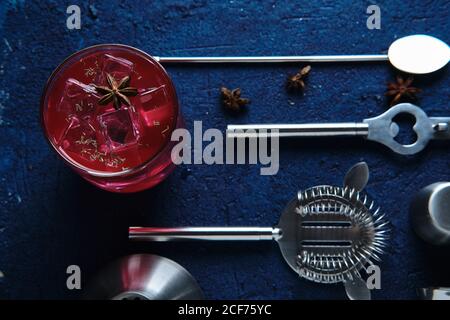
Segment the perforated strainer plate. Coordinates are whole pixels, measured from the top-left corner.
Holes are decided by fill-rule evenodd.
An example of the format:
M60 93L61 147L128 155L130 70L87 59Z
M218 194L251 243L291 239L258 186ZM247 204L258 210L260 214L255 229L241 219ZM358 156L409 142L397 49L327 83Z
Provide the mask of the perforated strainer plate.
M341 282L351 277L351 273L357 271L370 262L372 258L378 260L384 246L386 224L383 217L370 199L364 194L353 189L325 185L311 188L298 193L298 198L291 201L283 213L278 227L283 230L283 235L279 241L282 254L289 265L301 276L312 281L324 283L332 283Z

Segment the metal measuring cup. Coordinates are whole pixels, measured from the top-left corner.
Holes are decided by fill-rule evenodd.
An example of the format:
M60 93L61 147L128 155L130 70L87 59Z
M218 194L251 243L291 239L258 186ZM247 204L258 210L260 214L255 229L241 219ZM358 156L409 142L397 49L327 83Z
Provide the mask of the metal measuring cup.
M429 243L436 245L450 245L450 182L438 182L427 186L418 192L414 198L411 205L411 222L416 233L424 240Z

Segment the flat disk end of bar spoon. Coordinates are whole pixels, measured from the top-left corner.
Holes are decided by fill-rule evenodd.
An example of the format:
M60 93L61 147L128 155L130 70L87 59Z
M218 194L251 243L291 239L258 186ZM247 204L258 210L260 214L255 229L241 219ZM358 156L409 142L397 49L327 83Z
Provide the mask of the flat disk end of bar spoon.
M388 52L388 58L392 65L401 71L413 74L427 74L438 70L444 67L448 62L450 58L450 48L446 43L434 37L420 34L421 35L412 35L401 38L392 43Z

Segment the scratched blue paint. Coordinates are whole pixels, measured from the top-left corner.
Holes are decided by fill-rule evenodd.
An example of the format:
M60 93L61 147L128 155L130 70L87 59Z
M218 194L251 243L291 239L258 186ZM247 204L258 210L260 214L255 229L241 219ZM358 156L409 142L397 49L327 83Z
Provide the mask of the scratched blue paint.
M408 208L411 197L421 187L436 181L449 180L449 143L434 143L418 157L402 158L375 144L351 139L282 142L280 172L275 176L260 176L257 166L227 166L187 165L179 167L167 181L154 189L131 195L110 194L94 188L65 167L48 146L41 132L39 121L39 99L46 80L52 71L66 56L83 47L99 43L111 42L132 45L155 55L242 55L383 53L395 38L416 33L430 34L449 42L449 1L377 1L382 13L381 30L367 30L366 23L368 1L269 1L248 3L243 1L159 1L144 3L140 1L3 1L0 5L0 88L10 95L0 101L3 107L0 129L0 267L5 276L0 279L0 298L76 298L80 294L65 289L66 267L71 264L81 265L84 287L93 274L113 259L129 253L144 252L160 254L181 263L196 277L208 298L289 299L345 299L344 291L341 285L325 286L301 280L285 265L275 243L227 244L130 244L127 239L127 226L132 225L165 226L190 225L275 225L284 206L298 189L325 183L340 185L345 171L354 163L364 159L371 166L371 179L367 190L383 208L392 224L393 236L382 264L382 290L373 293L376 299L396 299L415 298L415 287L433 285L450 286L448 269L449 250L429 247L415 237L409 225ZM188 128L192 129L193 120L203 120L203 126L224 129L228 123L343 121L355 121L384 112L389 102L384 97L385 83L394 79L396 72L385 63L314 65L304 95L288 94L283 87L286 75L294 73L301 65L242 66L171 66L167 68L175 83ZM415 84L423 90L418 103L430 115L449 116L449 68L433 75L418 77ZM219 100L219 89L222 85L242 88L243 95L252 99L248 112L236 117L223 112ZM66 9L69 4L79 4L82 11L82 30L66 30Z

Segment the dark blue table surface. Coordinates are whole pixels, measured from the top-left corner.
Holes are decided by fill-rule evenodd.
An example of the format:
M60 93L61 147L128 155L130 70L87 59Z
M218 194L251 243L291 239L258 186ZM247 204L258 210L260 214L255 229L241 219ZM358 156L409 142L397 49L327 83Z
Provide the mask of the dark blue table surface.
M382 289L372 293L376 299L398 299L415 298L415 287L436 285L450 286L448 267L450 251L425 245L414 234L410 227L408 210L411 197L418 189L432 182L449 180L449 143L433 143L417 157L399 157L381 146L361 140L344 139L282 142L280 154L280 172L274 176L260 176L258 166L242 165L182 165L162 184L148 191L127 195L112 194L95 188L76 175L55 156L44 139L39 122L39 100L45 82L52 71L66 56L82 48L99 43L121 43L134 46L154 55L263 55L384 53L394 39L410 34L423 33L436 36L449 43L449 1L375 1L381 7L381 30L368 30L366 9L373 1L270 1L249 3L242 1L43 1L3 0L0 6L0 269L4 275L0 280L0 298L75 298L80 294L66 289L66 267L74 263L81 267L84 287L92 276L110 261L130 253L156 253L172 259L186 267L198 281L209 299L345 299L342 285L321 285L302 280L285 264L275 243L268 242L239 244L159 243L135 244L127 241L127 226L229 225L268 226L275 224L284 206L300 189L319 184L341 184L344 173L354 163L363 160L368 162L372 175L367 191L383 208L392 224L392 239L382 263ZM228 123L353 121L376 115L387 109L388 102L384 95L386 82L393 80L397 73L386 63L314 65L304 95L288 94L284 87L286 75L294 73L302 65L198 66L171 66L167 69L175 84L188 128L192 129L194 120L202 120L204 128L224 128ZM447 68L432 75L416 77L415 85L423 89L418 104L430 115L449 116L449 73ZM248 112L236 117L226 114L220 105L219 88L223 85L231 88L241 87L244 95L252 99ZM66 25L66 7L78 3L82 12L82 30L67 30Z

